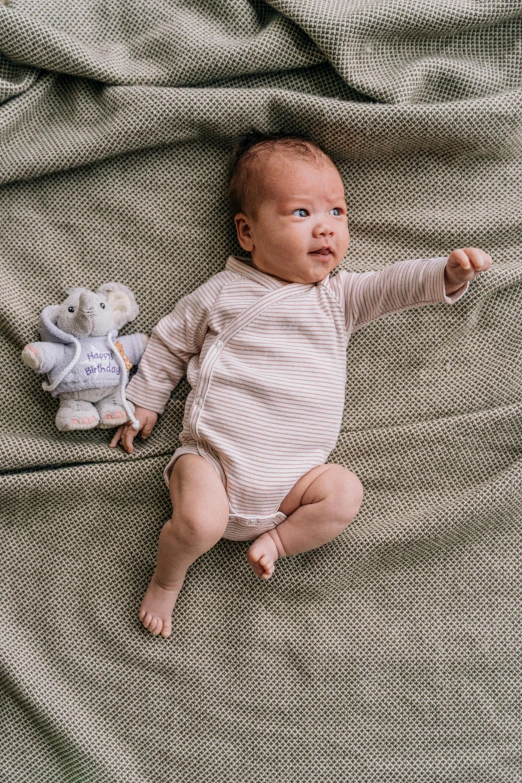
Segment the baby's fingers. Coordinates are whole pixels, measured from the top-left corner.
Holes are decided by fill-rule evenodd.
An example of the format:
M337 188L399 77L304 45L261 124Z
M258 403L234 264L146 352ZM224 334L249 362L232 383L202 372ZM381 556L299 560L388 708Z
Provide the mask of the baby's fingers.
M120 441L122 446L130 455L132 453L133 449L132 441L137 433L132 427L129 422L119 427L109 445L113 449Z
M129 421L124 427L122 438L122 444L126 451L130 454L133 452L133 442L135 435L136 437L137 432L132 426L132 425Z
M116 431L109 445L110 448L114 448L119 442L122 436L125 425L121 425Z
M463 249L459 249L452 251L448 259L449 265L458 268L459 266L464 269L471 269L471 264L467 252Z
M144 440L145 439L150 435L155 425L156 421L156 419L149 417L146 422L141 432L141 436Z
M471 264L471 267L479 271L482 271L491 266L492 261L489 255L488 255L483 251L477 248L466 248L466 253L469 260Z

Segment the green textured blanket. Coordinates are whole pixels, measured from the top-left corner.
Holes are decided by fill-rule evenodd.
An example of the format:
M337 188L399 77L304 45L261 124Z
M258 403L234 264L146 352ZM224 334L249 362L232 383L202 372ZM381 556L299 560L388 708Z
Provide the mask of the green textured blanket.
M389 0L74 0L8 0L0 5L0 381L1 632L0 779L9 783L211 782L511 783L520 782L520 650L521 396L522 20L519 0ZM158 535L171 509L162 471L178 442L188 381L182 380L148 442L137 440L134 455L108 449L111 431L61 433L53 426L57 404L20 360L21 347L35 339L40 310L62 300L66 288L118 280L134 290L142 313L126 330L146 332L186 294L223 268L228 254L241 253L226 198L226 160L232 137L252 127L311 132L332 156L346 184L352 244L341 268L357 271L377 269L405 258L442 256L457 247L482 247L495 261L456 305L425 306L383 318L354 333L348 349L348 381L342 433L330 459L354 470L366 489L361 511L342 536L314 551L282 560L268 583L255 578L245 556L249 543L222 540L191 567L174 612L172 637L152 638L137 619L140 602L154 568Z

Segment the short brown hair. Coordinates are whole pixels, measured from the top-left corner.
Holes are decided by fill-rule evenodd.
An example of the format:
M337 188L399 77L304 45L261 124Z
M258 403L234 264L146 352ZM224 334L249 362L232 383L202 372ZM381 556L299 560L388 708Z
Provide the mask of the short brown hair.
M228 196L233 215L242 212L248 212L255 220L259 195L252 175L256 169L251 164L258 158L259 148L264 149L269 148L272 152L276 147L285 149L291 153L317 161L322 157L329 157L319 144L307 133L292 133L282 130L271 133L265 133L253 127L248 132L236 137L228 159Z

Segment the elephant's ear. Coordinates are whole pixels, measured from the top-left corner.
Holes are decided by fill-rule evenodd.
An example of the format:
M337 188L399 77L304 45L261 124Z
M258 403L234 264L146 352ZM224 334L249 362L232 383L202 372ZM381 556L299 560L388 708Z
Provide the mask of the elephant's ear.
M136 302L134 295L130 289L122 284L114 282L108 282L99 287L96 293L106 297L107 301L114 313L115 323L116 328L119 329L124 325L137 317L139 312L139 308Z

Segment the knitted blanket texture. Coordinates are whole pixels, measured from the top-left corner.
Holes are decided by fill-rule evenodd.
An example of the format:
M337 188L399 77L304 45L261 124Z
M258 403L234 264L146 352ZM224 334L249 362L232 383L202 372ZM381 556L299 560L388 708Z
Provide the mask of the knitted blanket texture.
M4 0L0 5L0 629L0 779L9 783L319 783L520 783L520 650L522 449L522 9L519 0L147 0ZM474 281L460 302L415 308L381 318L356 331L347 349L348 378L342 431L330 459L356 472L366 490L360 512L342 535L316 550L281 560L267 583L254 576L245 556L250 543L222 540L192 565L174 611L171 638L153 637L138 621L138 608L155 566L158 535L172 509L162 472L178 443L188 382L180 382L149 440L136 439L133 456L107 447L113 431L59 432L53 424L58 405L20 358L23 346L37 339L38 315L46 305L63 301L66 289L117 280L134 290L141 315L122 331L147 333L184 296L223 268L229 254L241 254L226 194L226 162L232 138L250 128L311 133L336 162L346 187L351 245L339 268L364 272L410 258L443 256L460 247L480 247L492 256L493 266Z

